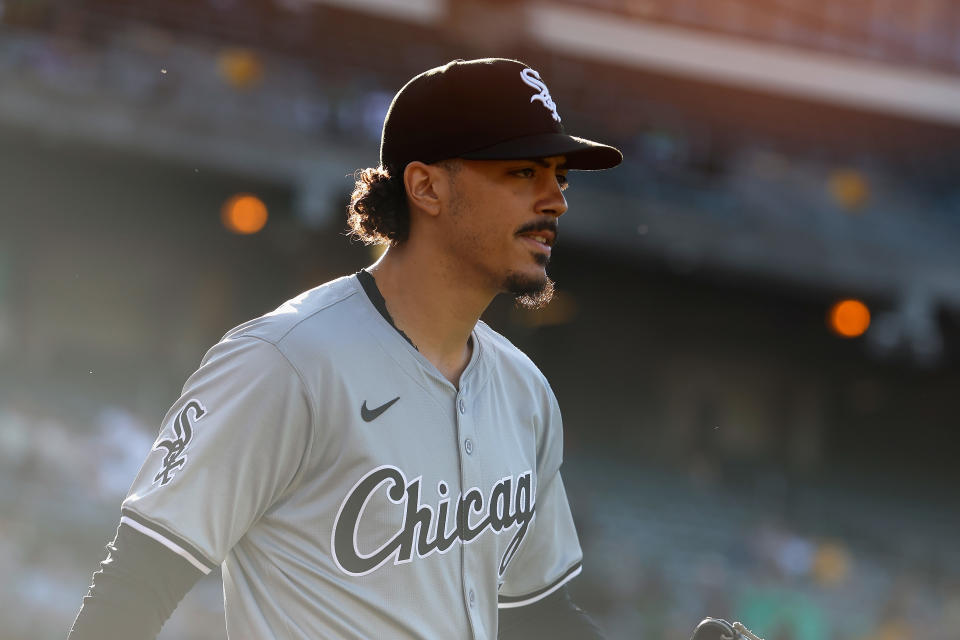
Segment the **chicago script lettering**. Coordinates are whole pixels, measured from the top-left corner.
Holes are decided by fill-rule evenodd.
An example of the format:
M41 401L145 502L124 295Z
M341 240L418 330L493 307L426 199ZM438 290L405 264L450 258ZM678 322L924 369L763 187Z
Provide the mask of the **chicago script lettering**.
M367 473L353 488L341 505L334 523L331 541L335 563L346 574L357 576L369 574L393 559L393 565L411 562L415 556L422 559L435 552L445 553L457 542L468 544L489 530L498 535L515 526L516 530L501 559L499 570L501 576L518 549L534 516L535 504L531 470L515 477L507 476L494 484L486 495L478 488L472 488L454 498L448 495L447 483L439 482L437 490L440 499L435 508L422 502L421 476L408 482L402 470L392 466L381 466ZM403 506L403 519L395 531L383 534L387 540L376 549L359 549L358 534L367 504L379 492L391 502Z

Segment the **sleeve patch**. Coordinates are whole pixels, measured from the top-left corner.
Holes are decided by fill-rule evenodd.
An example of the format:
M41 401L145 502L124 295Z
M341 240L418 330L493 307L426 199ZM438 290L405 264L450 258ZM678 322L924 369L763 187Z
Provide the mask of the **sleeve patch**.
M193 437L193 424L201 419L207 412L200 400L190 399L174 418L172 426L174 438L169 439L158 439L153 448L156 451L165 451L161 469L154 478L153 483L159 482L161 486L166 485L173 477L187 462L186 449Z

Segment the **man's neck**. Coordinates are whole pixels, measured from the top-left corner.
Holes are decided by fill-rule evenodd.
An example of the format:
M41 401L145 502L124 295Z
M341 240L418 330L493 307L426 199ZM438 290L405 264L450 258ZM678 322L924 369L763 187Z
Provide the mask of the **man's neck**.
M388 311L397 327L407 335L421 353L456 386L462 373L469 361L471 352L470 335L479 318L494 296L494 292L472 288L436 261L425 259L416 252L392 247L377 263L366 269L374 276L377 286L385 300Z

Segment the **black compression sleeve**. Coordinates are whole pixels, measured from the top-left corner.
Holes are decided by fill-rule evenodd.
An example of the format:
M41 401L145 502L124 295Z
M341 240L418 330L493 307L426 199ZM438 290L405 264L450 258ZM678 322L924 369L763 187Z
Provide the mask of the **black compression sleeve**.
M113 542L107 545L108 555L96 573L69 636L69 640L86 640L99 639L152 640L183 597L203 574L186 560L158 542L122 523Z
M586 613L572 602L566 585L556 592L539 601L532 604L514 608L500 609L499 614L499 640L603 640L603 635L600 629Z

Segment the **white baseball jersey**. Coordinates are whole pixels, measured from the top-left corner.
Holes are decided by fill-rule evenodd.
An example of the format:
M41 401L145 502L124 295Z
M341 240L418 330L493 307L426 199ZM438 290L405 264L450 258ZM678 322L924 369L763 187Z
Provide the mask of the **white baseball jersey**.
M380 314L354 275L324 284L229 332L205 357L165 419L159 436L124 502L121 521L167 546L205 573L222 564L228 636L233 639L461 638L496 639L499 607L521 606L543 598L580 572L581 553L561 478L562 428L557 402L545 378L525 355L481 321L472 332L473 353L457 389Z

